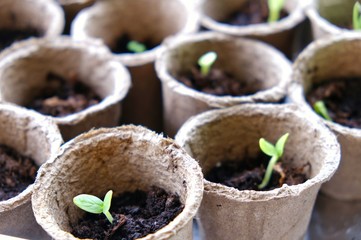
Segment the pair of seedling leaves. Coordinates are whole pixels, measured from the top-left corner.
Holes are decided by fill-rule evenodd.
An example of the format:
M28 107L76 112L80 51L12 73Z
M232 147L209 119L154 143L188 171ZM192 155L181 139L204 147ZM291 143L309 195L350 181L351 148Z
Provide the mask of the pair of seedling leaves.
M110 190L105 194L104 201L95 196L87 194L80 194L73 198L74 204L83 210L95 214L99 214L103 213L106 217L110 223L113 223L113 218L109 211L110 209L113 192L114 191ZM267 167L265 175L262 182L258 186L259 189L262 189L267 186L270 180L274 166L281 157L284 151L284 147L290 133L287 133L282 136L278 140L275 145L274 145L263 138L259 139L259 145L262 152L271 157Z

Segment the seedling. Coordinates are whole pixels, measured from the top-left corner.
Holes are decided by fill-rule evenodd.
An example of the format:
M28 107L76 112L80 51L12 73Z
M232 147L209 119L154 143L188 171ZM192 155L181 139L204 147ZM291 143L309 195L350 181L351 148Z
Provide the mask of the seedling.
M141 53L147 50L146 46L143 44L139 42L135 41L129 41L127 45L127 49L131 52L136 53Z
M280 17L280 13L284 5L285 0L268 0L269 15L268 20L269 23L278 21Z
M85 194L81 194L73 198L73 200L74 204L83 210L92 213L97 214L104 213L111 224L113 222L113 218L110 213L109 210L111 205L111 201L113 192L112 190L109 190L106 194L103 201L97 197L92 195Z
M289 133L287 133L285 134L279 138L275 145L267 141L263 138L262 137L259 141L259 145L262 152L271 157L271 158L268 164L265 175L260 185L258 185L258 188L261 189L265 188L268 184L270 180L274 166L281 157L282 156L284 151L284 147L289 135Z
M210 51L201 56L198 60L198 65L200 66L200 70L203 77L204 75L204 77L208 75L211 68L215 61L216 61L217 57L217 53Z
M361 8L361 4L357 1L356 1L353 8L353 29L356 30L361 30L361 13L360 15Z
M329 121L332 121L331 117L329 116L328 111L323 101L318 101L313 104L313 108L315 111L317 113L325 119Z

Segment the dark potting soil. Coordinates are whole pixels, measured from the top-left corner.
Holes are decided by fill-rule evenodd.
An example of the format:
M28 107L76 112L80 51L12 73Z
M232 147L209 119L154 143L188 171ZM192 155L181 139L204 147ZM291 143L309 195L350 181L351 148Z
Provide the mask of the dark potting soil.
M9 46L13 43L17 41L24 40L31 37L39 37L42 35L35 29L28 28L26 29L20 29L22 30L16 29L0 29L0 50L2 50Z
M134 53L130 51L129 51L127 47L127 44L134 39L132 39L126 34L122 34L117 40L114 47L111 49L113 53ZM138 42L145 45L147 50L148 50L152 49L158 45L159 44L154 44L154 43L148 40L144 40L146 41Z
M200 71L199 68L193 67L190 69L190 73L183 75L178 76L177 78L179 81L187 86L196 90L202 92L219 96L223 96L227 95L234 96L249 95L254 93L258 90L253 89L253 87L245 82L247 81L241 81L236 79L230 74L220 69L212 68L208 74L209 75L203 76Z
M0 201L6 200L16 196L24 190L31 184L34 182L38 168L38 167L32 159L28 157L23 156L13 149L5 145L0 144Z
M253 24L264 23L268 21L268 17L269 13L267 2L266 0L249 0L244 4L243 3L242 7L234 12L226 19L222 22L227 23L233 25L240 25L240 26ZM288 16L287 12L282 10L280 14L280 19L281 19Z
M36 98L32 103L27 106L27 108L33 109L43 114L58 117L66 116L80 111L98 103L101 101L100 97L95 94L93 90L88 87L79 80L76 75L72 74L68 79L66 79L58 75L53 73L49 73L46 78L47 86L42 93L42 95Z
M86 213L85 217L80 220L77 225L73 227L72 234L79 238L88 238L101 240L105 239L120 240L130 240L139 238L155 232L166 225L171 221L182 211L184 207L181 203L178 196L166 193L162 188L152 187L149 191L145 192L145 191L138 190L134 192L126 192L118 196L113 198L111 205L110 212L114 219L113 224L111 224L103 214L94 214Z
M219 165L210 170L204 177L211 182L220 183L227 186L236 188L239 190L259 190L258 185L262 182L270 157L263 154L260 154L255 158L246 157L243 161L224 161ZM295 185L303 183L308 179L306 172L310 167L308 164L300 168L294 168L280 162L278 162L274 168L270 182L265 188L261 189L261 191L266 191L281 187L284 184L291 185Z
M325 83L314 86L312 90L306 96L307 100L311 106L317 101L322 100L325 104L327 109L330 116L333 121L348 127L355 128L361 128L361 83L361 77L355 77L351 78L338 78L327 81Z

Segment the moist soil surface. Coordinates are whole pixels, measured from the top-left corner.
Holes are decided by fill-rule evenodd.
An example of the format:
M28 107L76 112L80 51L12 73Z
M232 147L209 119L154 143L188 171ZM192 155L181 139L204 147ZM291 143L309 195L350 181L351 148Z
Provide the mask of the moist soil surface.
M45 115L49 115L55 117L61 117L69 115L78 112L98 103L101 101L100 97L96 95L93 91L79 80L76 75L70 74L69 78L67 79L53 73L49 73L46 78L47 86L42 92L42 95L37 97L32 103L27 106L27 108L33 109Z
M0 201L6 200L16 196L24 190L31 184L34 182L38 168L34 161L31 158L23 156L13 149L5 145L0 145Z
M219 165L210 170L205 177L208 180L212 182L218 183L241 190L255 190L259 191L258 186L261 183L267 167L270 157L263 154L260 154L255 158L246 157L243 161L224 161ZM300 168L294 168L278 162L274 168L270 182L265 188L261 189L261 191L266 191L281 187L284 184L291 185L295 185L303 183L308 179L306 173L310 167L308 164Z
M312 90L307 94L307 100L311 106L317 101L322 100L325 104L332 121L336 122L345 126L353 128L361 128L361 83L361 77L356 77L352 78L338 78L332 79L325 81L325 83L314 86Z
M24 40L31 37L40 37L41 34L36 30L34 29L29 29L31 28L27 29L20 29L22 30L16 29L0 29L0 50L2 50L9 46L13 43L17 41Z
M249 0L244 4L243 4L241 8L230 14L228 18L222 22L227 23L233 25L248 25L253 24L264 23L268 21L268 17L269 13L268 8L267 1L263 0ZM284 17L288 16L288 13L282 10L280 14L280 19L284 18Z
M134 192L126 192L112 199L110 212L114 219L113 224L111 224L103 214L94 214L86 213L85 217L80 220L77 225L73 227L72 234L79 238L88 238L100 240L112 239L113 240L130 240L140 238L155 232L166 225L171 221L182 211L184 207L181 203L178 196L166 193L164 190L153 186L149 191L145 192L145 191L138 190Z
M236 79L230 74L220 69L212 68L209 73L205 76L202 75L198 67L193 67L190 69L190 73L183 75L178 76L177 78L180 82L189 87L195 90L209 94L220 96L230 95L231 96L238 96L254 94L257 90L253 89L253 87L245 81L241 81Z
M115 53L134 53L129 50L128 51L127 44L131 41L136 39L132 39L126 34L122 35L116 40L114 47L111 48L112 52ZM145 45L147 50L148 50L152 49L158 45L159 44L155 44L148 40L144 40L146 41L137 41Z

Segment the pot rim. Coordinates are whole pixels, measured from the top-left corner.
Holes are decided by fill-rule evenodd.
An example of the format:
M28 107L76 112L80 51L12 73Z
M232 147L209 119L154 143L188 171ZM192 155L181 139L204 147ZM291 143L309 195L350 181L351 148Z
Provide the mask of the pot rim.
M340 35L333 35L326 38L319 39L309 44L300 54L295 61L292 68L292 77L293 81L290 87L290 98L297 103L301 104L310 114L314 115L330 128L338 134L349 135L359 139L361 138L361 129L353 128L348 127L335 122L331 122L324 119L314 112L310 105L306 101L303 87L301 82L303 78L302 77L302 72L306 67L307 62L312 58L314 54L327 48L333 45L342 43L346 44L349 42L357 41L361 42L361 36L358 32L347 31Z
M329 149L326 153L324 162L319 172L313 177L301 184L289 186L285 184L281 187L269 191L241 190L220 184L211 182L205 179L204 180L205 193L212 194L216 194L232 200L243 202L261 202L288 197L296 197L300 195L305 191L322 183L330 179L332 175L336 172L341 157L340 152L340 146L336 139L335 135L316 117L302 110L302 108L295 104L287 104L273 105L259 103L255 104L245 104L228 108L222 109L211 110L190 118L182 127L177 134L175 140L184 148L190 133L194 132L199 127L206 124L237 115L246 116L258 116L260 115L277 117L274 113L282 111L285 116L292 115L300 120L309 122L310 125L316 126L322 134L322 138L327 139L327 145Z
M116 59L121 62L125 65L129 67L134 67L143 65L154 62L157 55L163 48L162 43L152 49L146 51L142 53L132 54L134 53L113 53ZM93 38L86 33L85 28L87 21L100 5L112 5L114 1L99 1L92 6L88 8L81 10L76 17L73 22L71 28L71 36L77 39L82 39ZM187 18L186 22L182 29L172 35L179 35L196 32L199 27L199 21L200 15L195 9L197 5L196 3L190 3L185 0L176 0L184 7ZM101 39L98 40L102 41Z
M60 157L68 152L74 151L72 147L76 145L84 147L89 146L89 141L96 137L101 140L105 140L115 136L119 138L127 138L131 137L135 140L142 140L148 142L152 141L155 142L165 149L164 154L181 155L185 163L178 164L178 168L181 167L187 170L187 173L192 179L189 189L186 194L184 208L180 214L165 226L157 231L144 237L139 239L143 240L168 239L173 236L184 227L191 222L199 207L203 196L203 177L199 165L182 149L175 143L173 139L168 138L164 138L161 134L159 135L144 127L131 125L123 125L123 126L112 128L102 128L90 131L80 135L66 143L62 146L57 156L53 156L52 159L42 166L40 170L34 186L35 192L32 197L34 215L38 222L48 233L57 239L77 239L68 232L60 229L59 227L53 228L48 224L46 219L39 209L40 205L43 210L44 204L41 204L41 196L46 189L51 188L51 179L61 171L61 166L65 164ZM170 151L171 148L175 151ZM46 217L50 218L51 216Z
M164 49L158 56L155 63L155 68L158 76L162 83L167 85L171 89L179 94L194 98L207 103L209 106L219 108L231 106L242 103L247 103L263 101L277 101L286 95L286 90L291 81L291 63L282 53L271 46L258 40L235 37L215 32L206 32L202 33L189 34L184 36L167 38L164 43ZM278 64L284 72L282 79L280 79L279 83L272 87L267 89L258 91L254 94L243 96L218 96L201 92L186 86L178 81L177 79L170 74L166 67L166 59L170 54L170 52L178 48L192 44L202 43L207 41L228 42L234 42L238 44L249 45L249 47L260 48L272 55L273 60L277 59Z
M114 87L113 93L110 94L104 98L98 103L83 110L63 117L57 117L49 116L58 124L76 124L88 116L93 114L118 103L125 98L131 86L130 74L124 65L116 60L110 53L106 47L99 41L92 39L76 41L69 37L65 36L61 36L51 39L45 38L39 39L33 38L28 40L20 41L12 45L12 46L0 53L0 68L7 65L10 65L12 62L34 53L43 48L53 48L60 52L64 49L77 49L86 52L96 52L97 56L102 59L103 63L108 61L114 71L113 76L119 76L118 78L113 77Z
M261 36L279 33L289 30L293 28L307 18L304 13L304 8L307 4L307 0L297 1L294 3L296 4L295 8L289 10L290 14L285 18L271 24L267 23L262 23L243 26L230 25L226 23L222 23L215 20L203 13L202 12L201 19L201 24L207 28L219 31L225 33L237 36L251 35L254 36ZM288 1L296 1L294 0L285 0Z

